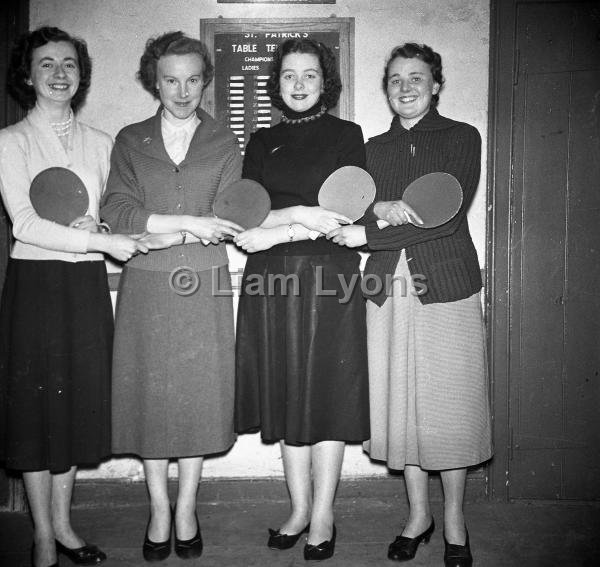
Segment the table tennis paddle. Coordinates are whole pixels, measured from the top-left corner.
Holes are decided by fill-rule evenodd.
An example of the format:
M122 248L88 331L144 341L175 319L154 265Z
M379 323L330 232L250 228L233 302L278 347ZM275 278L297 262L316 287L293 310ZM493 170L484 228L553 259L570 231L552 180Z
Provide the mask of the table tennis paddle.
M85 215L89 206L89 196L86 188L79 176L70 170L62 167L50 167L37 174L31 183L29 195L32 204L38 215L43 218L67 226L78 217Z
M257 227L262 223L270 212L271 204L269 195L265 188L258 182L248 179L241 179L231 184L217 195L213 204L213 212L217 217L232 221L246 229Z
M329 175L320 188L318 198L319 205L326 209L342 214L347 217L353 222L362 217L369 205L373 202L376 190L374 181L367 171L357 166L343 166ZM309 236L313 240L319 236L319 231L310 231Z
M436 172L421 176L408 185L402 194L402 200L412 208L421 218L424 223L420 224L411 221L417 228L435 228L451 220L458 212L462 204L463 196L461 185L453 175L442 172ZM388 222L380 219L376 222L380 229L390 226Z

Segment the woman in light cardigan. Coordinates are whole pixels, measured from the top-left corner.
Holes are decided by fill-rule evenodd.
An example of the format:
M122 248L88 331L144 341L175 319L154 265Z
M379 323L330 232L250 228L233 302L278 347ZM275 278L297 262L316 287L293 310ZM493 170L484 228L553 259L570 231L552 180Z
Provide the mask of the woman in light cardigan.
M17 101L29 111L26 118L0 132L0 192L11 221L14 238L2 300L0 320L0 456L8 468L22 471L34 525L33 565L40 567L55 564L57 550L79 565L103 562L107 555L75 533L70 522L70 503L77 464L95 465L110 454L110 371L113 323L103 251L122 261L145 248L129 237L99 232L98 204L108 175L111 140L108 135L79 121L75 114L90 87L91 65L85 42L56 28L44 27L21 36L13 51L9 69L9 86ZM42 171L56 167L67 169L81 178L88 194L90 208L67 227L38 216L29 197L30 182Z

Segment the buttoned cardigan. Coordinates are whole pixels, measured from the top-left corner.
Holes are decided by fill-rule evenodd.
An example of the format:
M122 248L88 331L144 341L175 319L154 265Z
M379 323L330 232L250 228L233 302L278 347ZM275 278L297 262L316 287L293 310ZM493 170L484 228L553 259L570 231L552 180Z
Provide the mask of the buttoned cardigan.
M161 107L156 115L142 122L130 125L121 130L117 136L111 157L111 167L106 190L100 209L101 216L111 227L114 232L136 234L146 231L148 218L153 214L209 216L213 215L212 204L217 193L240 178L242 163L238 143L232 132L219 124L205 112L199 109L197 113L201 121L195 132L184 160L177 165L172 161L165 148L161 131ZM158 271L170 271L182 265L199 271L227 264L228 260L225 244L205 246L201 243L192 243L161 250L155 250L132 257L126 265L135 268Z
M29 192L32 180L42 171L51 167L62 167L74 172L82 181L86 188L89 199L87 214L98 220L98 205L107 180L112 140L109 135L81 122L74 115L65 150L51 125L49 117L37 104L23 120L0 131L0 191L7 211L12 222L12 231L15 238L11 251L11 258L33 260L58 260L70 262L101 261L104 256L100 253L86 253L89 239L89 231L70 228L39 216L31 203Z
M393 120L389 131L371 139L366 143L367 168L375 180L377 191L376 202L401 199L403 191L412 181L425 174L435 172L447 172L457 178L463 188L463 201L457 216L438 228L424 229L410 224L378 229L372 207L365 217L367 244L371 253L365 268L365 276L369 281L365 287L365 296L380 306L387 300L385 279L394 274L402 249L406 249L406 256L411 275L426 285L426 292L418 296L422 304L449 302L467 298L482 288L482 283L477 254L469 230L467 213L478 185L480 172L481 139L477 130L471 125L442 117L435 109L431 109L412 129L404 129L397 115ZM376 282L379 292L374 285L369 288L370 282Z

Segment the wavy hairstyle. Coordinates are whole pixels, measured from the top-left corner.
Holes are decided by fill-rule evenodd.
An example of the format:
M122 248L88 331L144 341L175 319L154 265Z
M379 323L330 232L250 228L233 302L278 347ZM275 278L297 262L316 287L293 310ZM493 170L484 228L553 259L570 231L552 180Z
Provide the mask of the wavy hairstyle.
M305 39L289 39L278 46L269 70L269 78L267 82L267 92L271 99L272 105L281 110L286 106L280 94L279 81L283 58L290 53L304 53L313 54L318 57L323 75L323 92L320 99L327 109L335 107L338 102L342 87L341 81L333 51L323 43L304 38Z
M410 43L406 43L396 47L392 50L391 54L386 63L382 83L384 92L387 92L388 76L389 68L391 64L396 58L401 57L408 59L413 58L417 58L429 65L432 75L434 81L440 85L438 93L432 95L431 107L436 107L439 101L439 92L441 91L445 81L442 71L442 64L441 55L425 44Z
M201 40L190 38L180 31L164 33L157 37L148 39L144 52L140 59L140 63L137 76L145 90L149 92L154 98L160 100L159 92L156 87L157 79L157 65L160 58L169 55L180 55L195 54L199 55L203 62L203 80L204 86L208 85L214 76L214 69L207 46Z
M28 110L35 106L37 96L33 86L27 83L30 78L33 51L38 48L51 42L67 42L73 45L77 55L80 79L78 89L71 101L71 106L74 112L82 105L88 93L91 83L92 64L85 41L55 27L44 26L32 31L24 33L16 41L11 52L7 76L7 84L9 91L15 100L24 108Z

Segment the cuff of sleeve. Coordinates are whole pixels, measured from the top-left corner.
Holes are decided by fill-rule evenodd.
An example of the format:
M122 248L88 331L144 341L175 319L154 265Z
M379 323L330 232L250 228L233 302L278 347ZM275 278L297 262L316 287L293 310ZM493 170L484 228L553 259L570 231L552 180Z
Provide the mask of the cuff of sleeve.
M147 224L148 220L152 213L144 209L139 209L134 213L131 225L133 234L137 234L142 233L147 231Z
M365 224L365 232L367 240L367 244L369 248L374 250L378 248L378 243L383 242L382 236L383 230L379 228L376 221L372 221Z

